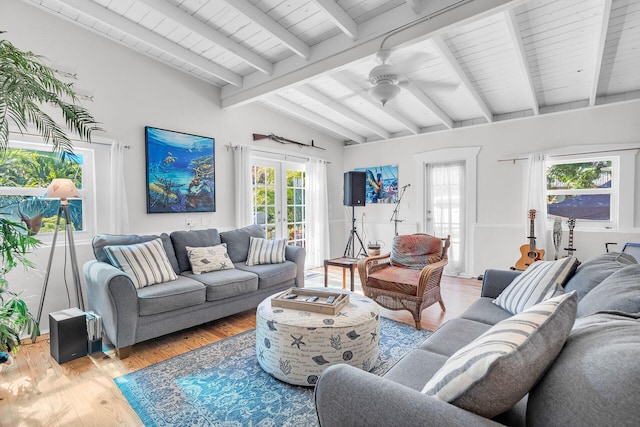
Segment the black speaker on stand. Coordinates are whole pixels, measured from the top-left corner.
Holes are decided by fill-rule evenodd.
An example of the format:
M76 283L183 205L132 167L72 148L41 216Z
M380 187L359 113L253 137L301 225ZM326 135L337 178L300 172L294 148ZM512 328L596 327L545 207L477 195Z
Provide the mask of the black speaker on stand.
M346 247L343 256L348 257L355 258L355 239L357 239L360 245L360 250L358 254L362 253L366 256L368 256L361 239L356 230L355 206L365 206L366 186L366 172L349 171L349 172L344 173L344 206L352 206L352 226Z

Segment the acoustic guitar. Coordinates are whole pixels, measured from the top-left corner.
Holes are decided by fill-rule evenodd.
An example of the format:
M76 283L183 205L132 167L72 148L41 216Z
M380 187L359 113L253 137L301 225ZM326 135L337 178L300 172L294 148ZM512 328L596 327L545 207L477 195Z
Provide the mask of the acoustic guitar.
M516 270L526 270L534 261L543 260L545 251L540 249L536 249L536 241L534 229L534 222L536 214L536 210L534 209L529 210L530 227L529 244L522 245L520 248L521 258L516 262L515 267Z
M567 251L567 256L573 256L573 252L578 250L573 247L573 235L576 222L576 218L570 218L567 223L569 230L568 247L564 249Z

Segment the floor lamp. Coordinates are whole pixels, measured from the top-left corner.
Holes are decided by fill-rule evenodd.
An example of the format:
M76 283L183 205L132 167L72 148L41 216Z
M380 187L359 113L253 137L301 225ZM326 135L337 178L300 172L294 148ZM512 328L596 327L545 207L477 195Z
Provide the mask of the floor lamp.
M80 194L71 179L56 178L50 183L43 198L52 199L60 199L60 205L58 209L55 229L52 242L52 246L49 258L37 316L37 321L40 322L45 298L53 260L59 228L62 216L64 216L65 222L65 230L69 248L73 278L75 289L77 306L84 311L84 300L81 285L73 236L73 226L70 218L68 204L68 199L80 198Z

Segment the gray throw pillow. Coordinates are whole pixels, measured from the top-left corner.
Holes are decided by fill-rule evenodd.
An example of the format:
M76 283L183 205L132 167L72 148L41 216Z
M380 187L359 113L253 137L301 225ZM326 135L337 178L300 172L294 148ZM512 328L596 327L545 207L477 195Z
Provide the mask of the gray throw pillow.
M577 319L562 351L548 371L536 386L529 393L526 418L527 426L537 427L558 426L626 426L637 425L640 418L640 365L638 358L640 351L640 320L638 316L608 313L600 313Z
M636 313L640 312L640 265L637 264L624 267L609 276L586 295L580 302L578 306L578 318L601 311L608 311L613 310L628 313Z
M576 293L562 294L533 306L520 313L498 323L469 344L452 355L438 372L430 379L422 390L425 394L488 418L493 417L509 409L525 396L552 363L561 350L571 330L575 319L577 300Z
M249 250L251 237L260 238L264 238L266 237L263 229L257 225L249 226L234 230L222 232L220 235L222 243L226 243L228 254L232 262L235 263L246 262Z
M576 289L578 296L578 301L582 300L591 290L612 274L625 266L638 264L636 259L629 254L614 252L597 255L583 262L578 268L575 273L567 283L565 287L566 293Z

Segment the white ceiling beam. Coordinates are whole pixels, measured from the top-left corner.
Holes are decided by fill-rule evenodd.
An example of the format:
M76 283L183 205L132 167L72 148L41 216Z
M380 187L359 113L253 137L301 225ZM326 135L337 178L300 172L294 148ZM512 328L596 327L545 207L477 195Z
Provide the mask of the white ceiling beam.
M437 117L439 121L447 127L447 128L452 129L454 125L453 120L436 104L419 88L412 83L410 83L404 88L428 109L432 113Z
M342 74L339 73L331 75L333 79L351 91L362 100L374 107L380 112L385 114L395 120L413 134L416 135L420 133L419 127L404 116L394 110L388 105L383 107L380 103L375 101L369 96L367 91L361 88L358 84Z
M335 0L312 0L312 2L317 5L328 18L344 33L350 38L354 40L358 38L358 26L356 22L337 4Z
M530 69L526 56L521 34L515 15L514 9L510 9L504 12L504 16L508 32L515 50L517 60L521 75L524 81L526 89L534 115L539 115L539 106L536 95L535 88Z
M311 56L309 46L286 29L253 4L246 0L223 0L231 7L245 16L281 42L297 55L307 60Z
M448 65L462 85L469 93L487 121L488 122L493 122L493 114L490 110L477 91L462 68L460 64L446 44L444 40L440 35L436 35L431 39L438 52Z
M189 14L172 3L165 0L141 0L141 2L164 15L173 21L191 30L214 43L221 48L234 55L259 71L268 75L271 75L273 71L273 64L260 56Z
M342 33L315 45L312 50L312 54L308 61L293 54L275 64L273 76L269 77L257 72L244 76L243 87L238 89L226 84L221 90L221 104L223 108L240 106L275 93L284 88L296 86L318 76L331 74L377 52L383 39L387 39L387 47L400 47L409 43L421 41L448 30L501 12L507 8L522 4L525 0L489 0L466 2L444 12L442 10L460 2L456 0L434 0L423 4L423 10L419 18L425 18L402 31L396 32L389 38L389 32L416 20L416 15L407 7L397 7L359 24L359 37L357 41L352 40Z
M130 36L165 53L188 63L208 73L237 87L242 86L243 80L241 76L206 59L197 54L192 52L153 32L93 2L84 0L58 0L63 3L79 12L99 21L106 25L117 29Z
M304 108L297 104L278 95L274 95L264 99L264 101L287 112L292 115L319 127L327 130L335 134L341 135L347 139L358 143L362 143L366 142L364 137L329 120Z
M612 0L604 0L603 8L603 12L598 43L598 47L596 53L594 73L590 90L589 102L589 106L595 106L603 58L610 17Z
M422 9L422 0L406 0L406 3L411 7L412 11L416 14L420 14Z
M336 102L332 99L311 87L302 85L295 87L295 90L307 97L319 103L324 105L349 120L362 127L371 131L384 139L388 139L391 137L390 133L378 125L359 115L343 105Z

